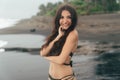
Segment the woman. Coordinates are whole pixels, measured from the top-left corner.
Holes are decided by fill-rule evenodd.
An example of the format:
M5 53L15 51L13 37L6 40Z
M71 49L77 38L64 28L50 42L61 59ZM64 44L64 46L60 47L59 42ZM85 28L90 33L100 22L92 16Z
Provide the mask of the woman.
M68 5L63 5L65 6L60 7L57 12L55 17L54 24L55 24L54 27L52 34L46 39L46 42L42 47L40 51L40 55L44 57L46 59L50 61L49 74L49 80L76 80L75 76L72 69L72 63L71 59L73 54L77 47L78 41L78 34L76 29L75 29L77 22L77 16L76 12L74 8Z

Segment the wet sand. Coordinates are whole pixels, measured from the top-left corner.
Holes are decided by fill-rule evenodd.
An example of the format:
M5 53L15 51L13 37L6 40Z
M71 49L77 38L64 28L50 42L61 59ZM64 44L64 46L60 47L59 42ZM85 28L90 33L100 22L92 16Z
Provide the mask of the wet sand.
M41 56L36 55L38 56L34 55L30 55L29 53L18 52L12 51L10 52L6 52L0 53L0 80L47 80L47 74L45 73L48 73L48 62L40 57Z

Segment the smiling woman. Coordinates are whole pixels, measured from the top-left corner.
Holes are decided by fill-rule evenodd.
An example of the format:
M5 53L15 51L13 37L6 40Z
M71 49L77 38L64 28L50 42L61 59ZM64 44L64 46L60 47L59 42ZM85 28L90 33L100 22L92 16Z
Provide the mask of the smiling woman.
M51 36L50 36L46 39L46 43L42 46L40 53L40 55L44 57L46 59L50 61L49 74L49 78L47 79L52 80L76 80L74 73L72 69L72 63L71 59L73 54L75 51L77 47L78 41L78 34L76 29L75 29L77 22L77 15L75 9L69 5L64 5L60 7L57 12L55 18L54 23L55 25Z
M59 22L61 26L61 29L67 30L70 26L72 22L71 21L71 14L68 12L70 11L64 10L61 15L60 22Z

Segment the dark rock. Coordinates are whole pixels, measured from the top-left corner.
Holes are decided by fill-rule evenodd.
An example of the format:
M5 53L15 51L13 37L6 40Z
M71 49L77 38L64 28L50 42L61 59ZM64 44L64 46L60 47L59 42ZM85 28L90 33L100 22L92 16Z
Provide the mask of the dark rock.
M37 30L35 29L31 29L30 32L35 32Z

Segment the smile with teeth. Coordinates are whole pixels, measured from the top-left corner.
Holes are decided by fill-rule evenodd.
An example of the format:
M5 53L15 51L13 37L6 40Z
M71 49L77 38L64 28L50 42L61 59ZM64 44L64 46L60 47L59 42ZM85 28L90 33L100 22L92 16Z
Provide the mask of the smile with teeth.
M63 27L68 27L70 25L66 24L62 24Z
M62 28L66 29L67 27L68 29L68 25L62 25Z

